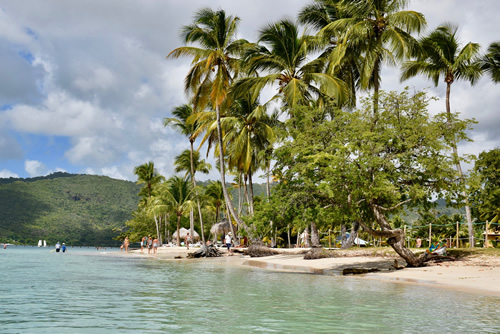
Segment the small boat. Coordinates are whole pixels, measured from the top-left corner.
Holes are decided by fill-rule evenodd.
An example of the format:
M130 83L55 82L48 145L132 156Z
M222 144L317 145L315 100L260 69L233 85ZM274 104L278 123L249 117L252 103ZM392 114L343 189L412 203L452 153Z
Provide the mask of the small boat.
M46 240L43 240L43 247L47 247L47 245Z
M38 243L38 247L42 247L42 240L39 240Z

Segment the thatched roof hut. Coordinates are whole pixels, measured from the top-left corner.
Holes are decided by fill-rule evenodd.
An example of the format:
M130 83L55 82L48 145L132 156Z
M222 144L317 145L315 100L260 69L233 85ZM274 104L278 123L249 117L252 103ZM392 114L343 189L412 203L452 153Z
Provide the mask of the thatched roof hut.
M180 239L183 240L186 236L188 232L190 232L189 230L184 228L180 228L179 231ZM195 230L193 231L194 235L192 236L192 240L195 241L196 241L200 239L200 236ZM177 238L177 231L175 231L172 236L172 237L175 241Z

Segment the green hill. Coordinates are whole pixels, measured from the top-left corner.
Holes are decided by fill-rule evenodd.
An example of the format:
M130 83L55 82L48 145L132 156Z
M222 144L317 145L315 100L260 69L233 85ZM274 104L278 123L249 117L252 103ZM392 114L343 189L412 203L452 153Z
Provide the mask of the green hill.
M141 187L132 182L113 179L104 176L82 175L76 175L64 173L55 173L45 177L40 177L28 179L0 179L0 241L15 241L24 244L36 244L40 239L47 240L47 244L54 244L58 241L71 245L105 245L118 244L111 239L119 234L113 228L124 228L124 222L131 218L131 212L136 209L139 199L137 195Z

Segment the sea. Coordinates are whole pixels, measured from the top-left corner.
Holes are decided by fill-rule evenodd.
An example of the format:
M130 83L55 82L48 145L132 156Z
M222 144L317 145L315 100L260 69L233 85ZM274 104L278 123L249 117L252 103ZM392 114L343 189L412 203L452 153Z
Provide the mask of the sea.
M51 248L10 246L0 250L0 333L278 333L500 333L500 298L484 295L412 284L384 282L364 278L276 272L257 268L231 265L226 258L167 260L121 253L116 249L102 249L69 247L66 253L57 253Z

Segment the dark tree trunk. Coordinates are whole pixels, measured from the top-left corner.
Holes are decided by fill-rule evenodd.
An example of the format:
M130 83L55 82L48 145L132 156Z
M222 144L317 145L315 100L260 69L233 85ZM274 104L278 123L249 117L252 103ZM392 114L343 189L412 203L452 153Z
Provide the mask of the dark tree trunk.
M352 226L350 234L348 239L344 242L342 244L341 248L343 249L347 249L354 245L356 239L358 235L359 225L359 223L355 222L354 222Z
M321 247L318 230L316 225L314 221L312 221L311 224L311 245L313 248L317 248Z

